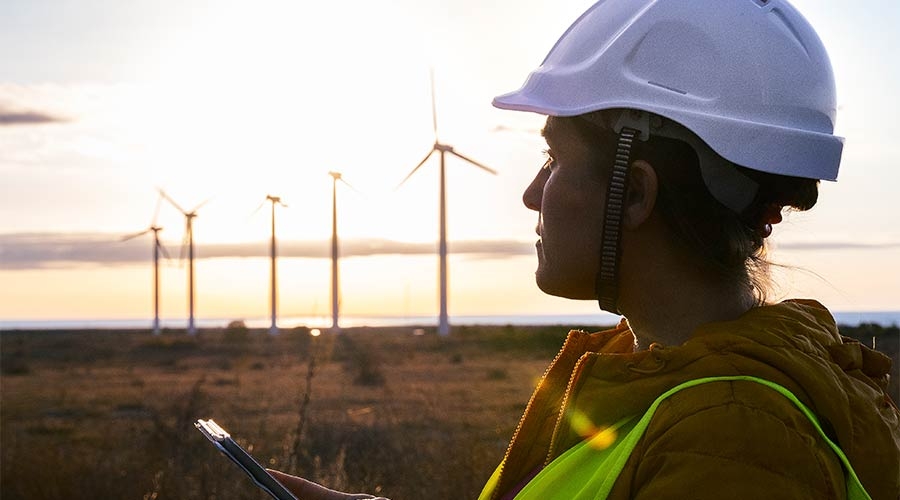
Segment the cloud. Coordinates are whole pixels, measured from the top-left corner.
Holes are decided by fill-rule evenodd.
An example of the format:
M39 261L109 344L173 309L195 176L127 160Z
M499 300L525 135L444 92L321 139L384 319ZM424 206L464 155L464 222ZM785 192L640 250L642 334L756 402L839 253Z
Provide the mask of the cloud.
M122 242L122 235L103 233L0 233L0 270L69 268L81 265L115 266L147 262L150 258L152 241L149 235ZM437 245L433 242L406 242L381 239L347 239L341 242L341 258L387 255L428 255L436 253ZM534 243L514 240L465 240L447 242L451 254L485 258L499 258L521 255L534 255ZM267 241L241 243L197 244L195 256L199 259L230 258L252 258L269 257L269 245ZM861 251L900 248L900 242L885 242L871 243L827 241L823 242L780 242L778 249L804 251L823 251L846 250ZM330 258L330 240L285 240L278 243L279 258ZM170 257L177 260L180 250L178 243L164 243Z
M120 235L85 233L13 233L0 235L0 270L69 268L81 265L95 265L112 266L148 262L152 251L152 241L149 235L124 241ZM434 254L437 249L436 243L419 243L374 239L349 239L342 242L340 251L343 258L382 255L423 255ZM533 243L508 240L484 240L448 242L450 253L474 256L495 257L518 255L531 255L534 251ZM197 259L269 257L268 242L248 242L250 243L201 244L196 247ZM278 247L279 258L330 258L330 240L314 241L280 241ZM167 246L171 258L178 258L179 248L175 246Z
M103 233L0 233L0 270L69 268L81 265L115 266L147 262L151 258L151 240L150 234L122 242L122 235ZM433 242L406 242L381 239L347 239L341 242L341 258L387 255L429 255L437 252L437 244ZM499 258L521 255L534 255L534 243L514 240L465 240L447 242L451 254L482 258ZM197 244L195 256L199 259L230 258L252 258L269 257L269 241L242 243ZM900 248L900 242L881 242L873 243L826 241L822 242L780 242L778 249L802 251L825 251L844 250L861 251ZM330 240L285 240L278 243L279 258L330 258ZM164 243L171 258L178 259L180 250L178 243Z
M19 84L0 82L0 127L34 126L75 122L81 123L92 116L100 114L111 106L122 106L115 98L122 93L122 86L94 84L57 84L53 83L31 84Z
M147 252L146 247L139 253L139 247L131 242L119 242L120 238L99 234L14 233L0 235L0 269L25 269L63 267L69 267L77 263L101 263L105 262L118 263L134 262L146 258Z
M0 108L0 126L35 125L57 123L62 123L69 120L45 113L33 111L26 111L16 112Z

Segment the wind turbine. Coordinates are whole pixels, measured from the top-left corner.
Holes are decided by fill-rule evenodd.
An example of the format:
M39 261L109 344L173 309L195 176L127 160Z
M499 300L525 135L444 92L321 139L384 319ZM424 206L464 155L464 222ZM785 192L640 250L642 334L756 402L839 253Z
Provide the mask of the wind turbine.
M277 319L277 312L276 261L277 257L276 244L275 205L279 204L284 207L288 206L282 202L280 197L271 195L267 195L263 204L267 201L271 203L271 236L270 247L271 269L271 291L270 295L271 301L271 323L269 333L273 335L278 334Z
M188 293L189 317L187 333L194 336L197 332L195 325L194 312L195 295L194 290L194 265L193 220L197 216L196 212L200 207L206 204L209 200L204 201L189 211L184 209L161 189L159 189L159 194L185 216L186 221L185 238L188 248ZM185 248L183 244L182 251Z
M337 185L338 181L343 183L355 191L355 188L344 180L341 173L332 171L328 173L333 178L332 203L332 235L331 248L332 270L332 282L331 286L332 298L332 329L339 332L339 296L338 243L337 220Z
M160 251L166 258L170 258L160 242L158 234L163 228L156 225L156 222L160 206L161 198L158 198L156 207L152 221L148 228L140 232L126 236L121 239L122 242L136 238L153 231L154 238L153 251L154 280L153 305L154 310L153 335L160 335L159 302L159 257Z
M438 134L438 125L436 110L435 89L433 71L430 75L433 127L435 139L432 149L423 159L401 182L398 187L402 186L416 171L424 165L435 152L440 153L439 219L439 263L440 311L438 333L443 336L449 335L450 329L447 308L447 253L446 230L446 205L445 182L445 155L448 153L466 162L492 174L497 175L496 171L475 161L454 150L453 146L440 142Z

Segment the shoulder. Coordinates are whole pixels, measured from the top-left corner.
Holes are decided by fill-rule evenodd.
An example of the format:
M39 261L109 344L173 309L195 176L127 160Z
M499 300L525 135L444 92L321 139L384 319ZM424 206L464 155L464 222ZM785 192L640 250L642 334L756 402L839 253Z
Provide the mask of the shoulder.
M681 390L662 402L623 471L624 482L629 483L629 496L641 498L667 497L680 490L692 498L840 498L844 495L844 475L839 461L805 415L789 400L773 389L751 381L728 381L708 383Z

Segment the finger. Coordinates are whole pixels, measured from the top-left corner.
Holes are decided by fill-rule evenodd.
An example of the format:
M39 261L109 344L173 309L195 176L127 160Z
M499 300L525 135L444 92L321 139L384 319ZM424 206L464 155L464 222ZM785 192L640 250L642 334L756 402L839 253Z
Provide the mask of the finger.
M300 500L351 500L353 496L327 488L318 484L299 477L283 473L275 470L267 469L270 474L296 496Z

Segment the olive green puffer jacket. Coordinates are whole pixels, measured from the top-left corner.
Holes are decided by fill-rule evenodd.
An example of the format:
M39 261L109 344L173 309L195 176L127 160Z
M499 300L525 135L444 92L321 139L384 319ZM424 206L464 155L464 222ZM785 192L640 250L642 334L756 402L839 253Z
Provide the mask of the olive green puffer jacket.
M768 380L785 387L816 414L827 434L846 454L867 491L874 500L900 498L900 413L885 392L891 363L887 357L839 335L830 313L814 301L792 301L753 309L735 321L703 325L681 346L654 345L647 351L633 352L633 337L624 322L613 330L592 334L573 330L532 396L506 454L492 497L500 499L522 487L535 473L571 447L627 417L643 414L658 396L681 383L705 377L746 375ZM799 409L777 392L751 381L712 382L680 391L661 403L610 492L609 499L648 499L671 498L710 499L730 498L841 499L845 495L844 473L839 460Z

